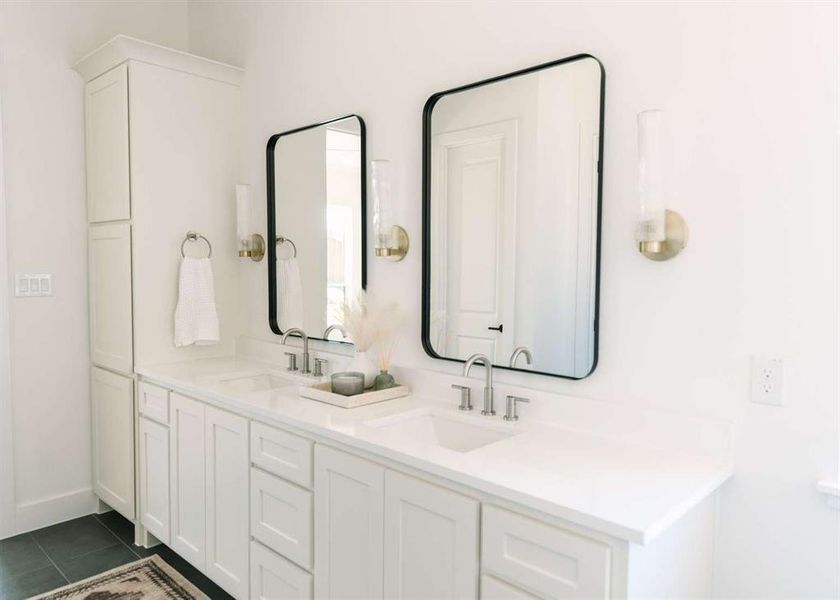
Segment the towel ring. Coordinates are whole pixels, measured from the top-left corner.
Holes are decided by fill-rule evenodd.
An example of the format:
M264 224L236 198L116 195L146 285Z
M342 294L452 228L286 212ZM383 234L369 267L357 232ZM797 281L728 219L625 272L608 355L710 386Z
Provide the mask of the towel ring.
M209 240L204 236L193 231L188 231L181 245L181 251L182 257L186 256L184 251L185 245L188 241L198 241L199 238L204 241L207 245L208 249L208 253L207 258L211 258L212 254L212 246Z
M283 236L278 236L276 240L276 244L288 243L292 245L293 251L293 258L296 258L297 254L297 250L296 246L292 240Z

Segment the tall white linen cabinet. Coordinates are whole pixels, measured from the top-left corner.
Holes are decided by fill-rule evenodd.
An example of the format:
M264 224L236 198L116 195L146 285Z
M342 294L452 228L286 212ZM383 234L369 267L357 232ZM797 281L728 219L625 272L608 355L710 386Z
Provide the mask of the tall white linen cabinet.
M238 167L239 86L242 69L119 35L73 65L85 82L86 171L89 232L89 283L93 473L93 491L105 503L132 521L140 520L138 475L134 467L168 456L167 437L159 424L138 415L135 397L142 403L133 369L137 365L229 355L233 352L233 329L237 303L234 198ZM175 348L173 338L181 246L187 231L196 231L211 243L221 338L219 345ZM187 255L204 256L211 250L201 239L183 244Z

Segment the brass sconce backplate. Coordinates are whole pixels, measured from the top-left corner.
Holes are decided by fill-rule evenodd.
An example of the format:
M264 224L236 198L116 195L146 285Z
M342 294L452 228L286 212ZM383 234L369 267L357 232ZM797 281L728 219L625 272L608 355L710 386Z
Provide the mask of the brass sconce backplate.
M398 225L393 225L391 231L391 235L396 243L396 247L383 248L379 247L375 248L375 253L377 257L385 258L387 260L396 262L404 259L408 252L409 248L409 237L407 231L402 227Z
M639 250L646 258L656 261L666 261L678 255L686 246L688 241L689 233L687 224L681 215L674 211L666 210L665 218L666 232L666 240L662 242L639 242Z

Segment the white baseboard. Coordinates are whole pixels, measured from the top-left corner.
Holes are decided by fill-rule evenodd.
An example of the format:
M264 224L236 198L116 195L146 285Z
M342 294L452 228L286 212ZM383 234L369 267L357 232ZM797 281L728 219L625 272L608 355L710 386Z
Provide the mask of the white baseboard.
M97 499L91 488L86 488L17 505L15 527L18 533L22 533L90 514L97 510Z

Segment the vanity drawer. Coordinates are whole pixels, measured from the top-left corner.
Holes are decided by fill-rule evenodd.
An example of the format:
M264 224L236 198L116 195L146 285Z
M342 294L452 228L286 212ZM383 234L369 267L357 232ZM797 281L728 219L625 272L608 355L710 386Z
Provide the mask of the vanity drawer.
M610 589L610 570L611 548L606 544L530 518L486 504L483 508L482 546L483 568L516 585L548 598L608 598Z
M269 548L307 569L312 569L313 555L312 539L313 535L313 493L257 469L251 468L251 535Z
M254 421L251 428L251 460L253 464L266 471L308 488L312 488L312 470L313 442Z
M485 574L481 576L481 589L480 596L481 600L537 600L538 597L530 594L497 578Z
M274 600L278 599L299 600L310 600L313 596L313 578L311 574L269 550L257 542L251 542L251 576L250 597L261 600Z
M169 391L164 388L144 382L139 383L139 395L138 410L141 415L163 424L168 424L169 410Z

